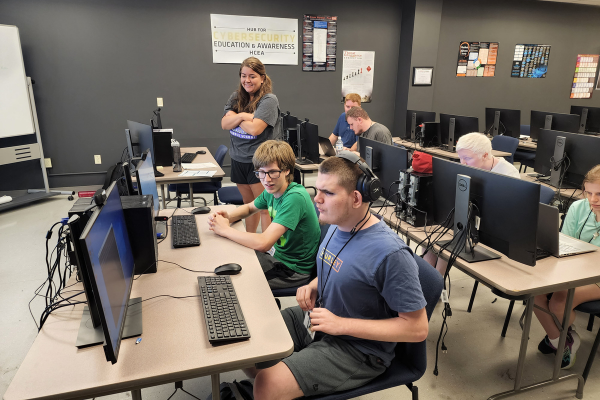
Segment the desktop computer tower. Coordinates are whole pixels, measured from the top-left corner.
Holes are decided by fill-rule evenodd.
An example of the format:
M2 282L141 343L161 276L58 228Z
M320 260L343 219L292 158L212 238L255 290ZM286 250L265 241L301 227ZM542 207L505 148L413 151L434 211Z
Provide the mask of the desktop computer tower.
M433 209L434 205L433 200L433 181L432 174L427 174L411 172L410 177L405 215L405 221L409 224L415 227L420 227L433 224L434 217Z
M122 206L135 264L134 274L151 273L157 272L157 267L158 253L156 231L156 222L153 217L153 195L137 195L135 196L125 196L121 197Z
M400 171L399 175L398 196L398 200L395 209L396 217L402 221L406 221L406 212L408 201L408 191L410 183L410 171Z

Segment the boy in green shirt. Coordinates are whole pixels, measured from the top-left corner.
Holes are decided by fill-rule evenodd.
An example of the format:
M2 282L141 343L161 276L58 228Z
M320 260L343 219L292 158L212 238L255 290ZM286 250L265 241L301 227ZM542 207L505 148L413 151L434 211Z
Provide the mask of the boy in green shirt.
M295 163L295 157L292 149L286 142L270 140L262 144L256 151L253 157L255 172L265 189L253 202L241 206L231 213L220 211L209 215L208 223L211 230L220 235L255 250L271 289L300 286L310 282L310 275L314 268L320 237L320 229L317 216L309 195L303 186L293 182L293 170ZM272 222L263 233L242 232L230 227L230 223L245 218L260 210L268 210Z

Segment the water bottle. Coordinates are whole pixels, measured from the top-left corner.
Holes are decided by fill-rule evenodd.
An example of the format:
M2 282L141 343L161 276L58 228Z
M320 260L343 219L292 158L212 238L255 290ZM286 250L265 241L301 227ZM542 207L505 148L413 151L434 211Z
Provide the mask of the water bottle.
M338 155L342 150L343 152L343 142L340 136L339 135L335 146L336 152Z
M172 138L171 143L173 154L173 171L176 172L181 172L182 170L180 145L178 141Z

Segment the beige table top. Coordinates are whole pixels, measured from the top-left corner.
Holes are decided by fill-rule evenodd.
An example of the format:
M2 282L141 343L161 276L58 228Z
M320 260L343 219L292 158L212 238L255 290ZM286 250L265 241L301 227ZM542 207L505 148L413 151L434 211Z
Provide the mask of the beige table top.
M577 200L582 199L583 193L581 189L567 188L560 190L560 196L570 198ZM541 185L549 187L558 193L558 189L546 183L539 181L537 181L535 177L527 175L529 173L520 173L521 180L526 180L532 182L538 183Z
M459 160L459 157L457 153L435 148L422 148L419 144L408 141L402 139L397 137L393 137L393 142L394 142L405 147L409 150L416 150L424 152L433 155L438 156L442 158L454 160ZM503 157L510 156L510 153L496 150L492 150L492 155L496 157Z
M533 142L532 140L519 140L518 150L519 149L533 151L535 152L537 149L537 142Z
M172 167L158 167L157 170L165 175L161 177L156 177L157 184L186 183L209 181L213 178L221 178L225 176L225 172L221 168L206 147L181 147L181 154L188 153L194 153L200 150L206 151L206 154L198 154L193 162L196 163L212 163L217 167L211 168L203 168L202 170L210 171L214 170L217 172L211 177L181 177L179 176L184 170L180 172L173 172Z
M302 172L310 172L318 170L319 164L300 164L296 163L294 168ZM324 159L330 158L328 157L330 156L320 154L322 155L319 156Z
M477 244L501 255L500 259L474 263L468 263L458 257L454 265L462 271L490 287L497 288L502 292L512 296L529 295L537 295L600 282L600 251L561 258L549 257L537 261L536 266L532 267L516 262L486 246ZM392 207L387 207L383 219L395 228L397 223L400 222L399 231L413 240L419 242L425 238L424 227L417 228L397 219L392 211ZM444 251L441 258L448 259L449 252ZM452 235L446 235L445 239L450 239ZM429 231L436 227L428 227Z
M177 299L162 297L146 301L142 305L144 330L141 344L135 345L135 338L122 340L118 362L114 365L106 361L101 345L79 350L75 346L83 305L59 309L52 314L37 337L4 396L5 400L28 399L84 399L239 369L260 362L284 358L293 352L293 343L253 250L220 237L208 230L206 215L196 215L202 246L177 249L172 249L170 236L159 247L159 259L178 263L186 268L211 271L221 264L235 262L243 267L242 273L231 277L251 335L250 340L213 347L208 341L200 298ZM177 296L195 296L199 294L197 276L206 274L189 272L171 264L159 262L157 274L147 274L134 281L131 296L145 299L162 294ZM241 231L245 227L239 221L234 226ZM231 208L235 206L219 206L212 209ZM160 212L171 216L172 209ZM176 213L187 214L180 210Z

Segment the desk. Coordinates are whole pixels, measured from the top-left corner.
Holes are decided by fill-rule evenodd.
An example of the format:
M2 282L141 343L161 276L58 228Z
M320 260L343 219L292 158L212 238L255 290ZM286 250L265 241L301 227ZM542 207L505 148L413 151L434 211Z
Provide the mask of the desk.
M560 191L556 188L544 182L538 181L534 176L530 176L526 173L520 173L521 179L526 181L538 183L541 185L549 187L555 191L559 195L566 198L572 198L576 200L581 199L583 195L583 191L578 188L562 188Z
M437 148L430 148L428 147L422 148L419 144L408 141L402 139L397 137L393 137L393 142L397 144L405 147L409 150L416 150L424 152L432 155L451 160L456 161L460 159L457 153L444 150ZM492 155L496 157L506 157L511 155L510 153L496 150L492 150Z
M571 374L559 377L562 352L556 356L552 378L523 388L521 384L530 328L533 315L533 296L563 290L569 290L565 312L565 321L569 319L570 309L575 288L600 281L600 251L575 256L561 258L549 257L538 261L535 267L530 267L511 260L503 255L500 259L474 263L469 263L459 258L455 262L454 266L473 278L494 290L498 294L504 294L506 298L517 297L527 299L526 314L522 335L514 386L513 390L491 396L488 400L495 400L572 379L578 379L577 398L583 398L583 379L581 375ZM425 238L424 228L415 228L401 221L399 230L409 238L420 241ZM398 221L390 209L384 217L385 221L395 228ZM565 322L561 342L564 346L568 324ZM447 260L449 253L445 251L440 256ZM452 237L448 235L444 239Z
M305 179L305 173L312 173L318 170L319 166L319 164L301 164L295 163L295 169L299 171L301 175L301 184L307 188L311 188L315 190L316 193L316 188L312 187L313 186L306 187L304 183ZM326 159L330 157L326 155L320 155L321 158Z
M537 142L531 141L533 140L519 140L519 142L518 149L535 152L537 149Z
M199 182L208 182L215 178L221 178L226 175L206 147L187 147L181 149L182 156L185 153L194 153L200 150L206 151L206 154L198 154L193 163L212 163L217 167L204 169L202 170L216 170L216 173L211 177L182 177L178 176L183 172L173 172L172 167L161 167L163 168L158 170L165 175L161 177L156 177L156 182L161 185L162 208L166 209L165 192L165 185L172 184L176 184L189 183L190 198L192 208L194 205L192 184Z
M208 230L206 215L196 215L202 246L177 249L172 249L170 236L159 247L159 259L176 262L187 268L209 271L224 263L236 262L243 266L242 272L231 277L252 337L246 341L213 347L208 342L200 298L176 299L164 297L145 301L142 306L144 331L141 344L135 345L135 338L122 341L118 362L114 365L106 362L102 347L98 346L78 350L75 345L82 312L82 305L60 309L51 315L35 340L4 396L4 400L33 399L87 399L131 390L133 400L141 399L141 388L149 387L208 375L212 376L213 398L218 399L219 373L252 366L256 363L284 358L293 352L293 343L253 250L218 236ZM203 274L190 272L171 264L159 262L157 273L144 275L134 281L131 296L145 299L162 294L178 296L195 296L199 294L197 276ZM212 209L232 209L236 206L219 206ZM243 224L239 222L232 226L244 231ZM172 210L165 210L162 214L171 215Z

